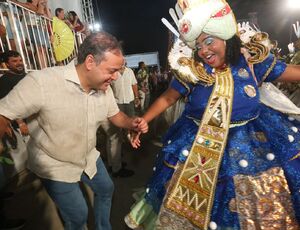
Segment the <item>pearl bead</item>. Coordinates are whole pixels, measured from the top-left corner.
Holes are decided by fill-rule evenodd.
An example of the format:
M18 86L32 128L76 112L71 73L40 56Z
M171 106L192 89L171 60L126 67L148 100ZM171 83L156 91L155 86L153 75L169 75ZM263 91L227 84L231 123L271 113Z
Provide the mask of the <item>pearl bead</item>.
M217 224L215 222L211 221L209 224L209 228L212 230L216 230L217 228Z
M296 127L291 127L291 130L296 133L298 132L298 128Z
M189 155L189 151L188 150L184 150L183 149L182 154L187 157Z
M200 136L197 140L197 143L200 144L204 142L204 139L201 137Z
M153 171L156 171L156 167L153 167Z
M294 137L292 135L288 135L289 142L293 142L294 141Z
M272 153L268 153L266 156L266 158L270 161L274 160L275 159L275 155Z
M241 167L246 168L248 166L248 162L245 160L241 160L240 159L239 164Z
M294 118L289 116L288 118L290 121L294 121L296 119Z
M149 193L150 189L148 187L146 190L146 193Z
M168 140L167 144L171 144L172 141L170 140Z

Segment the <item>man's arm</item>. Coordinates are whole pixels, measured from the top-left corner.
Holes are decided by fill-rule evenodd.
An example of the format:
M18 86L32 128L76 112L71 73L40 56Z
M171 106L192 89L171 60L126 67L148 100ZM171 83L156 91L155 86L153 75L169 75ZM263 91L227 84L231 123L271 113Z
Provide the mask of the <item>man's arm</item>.
M148 125L143 118L137 117L132 117L134 118L129 117L124 113L121 111L120 110L117 114L111 117L109 117L109 119L114 125L118 127L136 131L136 132L140 132L145 133L148 131Z
M134 94L134 104L137 108L140 104L140 100L138 91L138 87L137 84L133 84L135 85L132 85L132 89Z

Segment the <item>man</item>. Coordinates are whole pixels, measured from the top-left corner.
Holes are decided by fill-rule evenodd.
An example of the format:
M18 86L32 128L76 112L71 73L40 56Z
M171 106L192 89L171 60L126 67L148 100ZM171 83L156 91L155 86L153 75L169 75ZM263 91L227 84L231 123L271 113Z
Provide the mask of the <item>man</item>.
M65 19L65 13L63 8L56 8L55 11L55 16L59 19L65 22L71 29L73 28L70 22L68 21L70 20Z
M22 58L18 52L10 50L3 54L4 57L2 61L4 62L9 71L0 77L0 99L6 96L20 80L22 80L26 74L24 70L24 64ZM3 213L3 204L5 199L9 199L14 194L1 192L6 183L6 177L4 174L4 170L0 162L0 220L1 218L0 226L0 230L5 229L19 229L24 225L25 221L20 219L7 219ZM21 119L17 119L16 121L12 122L12 125L16 130L18 127L22 135L28 135L28 128L25 122ZM9 139L7 138L0 138L0 156L3 150L2 141L6 145L8 140L12 148L17 148L17 144L16 140ZM21 146L24 148L19 148L20 153L25 150L25 146ZM16 131L15 133L17 136L18 134Z
M83 229L87 220L87 205L78 184L79 180L89 185L95 194L94 205L95 225L97 229L111 230L111 225L109 221L112 195L114 186L95 147L96 143L96 131L101 121L108 119L116 126L144 133L149 129L147 124L142 118L130 118L118 109L110 85L112 81L116 80L124 63L124 59L119 42L111 35L104 32L89 35L80 46L78 52L78 61L76 65L72 62L66 66L59 66L29 73L10 93L7 97L0 101L0 137L5 133L11 133L8 126L9 120L24 117L31 115L32 119L29 124L30 132L30 138L28 144L28 168L40 178L47 191L58 207L64 221L65 229ZM15 102L11 106L8 102Z
M56 8L55 11L55 16L59 19L64 21L65 20L65 16L64 9L62 8Z
M142 61L138 63L138 70L137 75L138 87L141 100L141 110L142 112L148 108L150 102L150 98L149 79L149 75L147 67L143 61Z
M0 99L1 99L7 95L19 81L23 79L26 74L25 72L24 65L21 55L16 51L11 50L4 53L4 57L3 61L8 69L8 73L7 71L0 79ZM21 119L17 119L16 121L19 127L15 126L15 127L20 129L21 134L24 135L28 135L28 128L25 122Z
M116 101L120 110L126 114L131 117L135 115L135 105L139 105L140 101L139 102L137 83L134 73L129 67L123 66L120 72L121 76L116 80L112 82L112 87ZM107 135L106 146L107 155L109 168L112 172L112 176L117 177L129 177L133 175L134 171L125 168L125 162L122 163L122 155L121 151L122 143L122 130L112 124L108 121L104 121L101 125Z

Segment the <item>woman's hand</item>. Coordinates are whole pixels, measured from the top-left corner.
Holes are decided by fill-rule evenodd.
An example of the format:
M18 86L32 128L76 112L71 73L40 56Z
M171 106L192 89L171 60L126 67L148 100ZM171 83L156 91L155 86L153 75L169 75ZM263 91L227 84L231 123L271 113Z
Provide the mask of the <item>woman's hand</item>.
M148 132L148 123L144 120L146 119L139 117L135 117L137 118L133 118L132 123L132 127L135 132L144 133Z

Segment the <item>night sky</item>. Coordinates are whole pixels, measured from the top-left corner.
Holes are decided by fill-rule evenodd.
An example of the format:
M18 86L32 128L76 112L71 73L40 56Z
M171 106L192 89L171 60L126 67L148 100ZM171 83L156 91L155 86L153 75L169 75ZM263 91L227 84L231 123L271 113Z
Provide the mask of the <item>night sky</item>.
M166 60L168 43L168 30L161 22L161 18L165 17L170 21L172 21L168 13L169 7L174 7L176 0L100 0L93 1L95 19L98 20L99 16L104 30L116 36L119 40L123 41L123 47L126 54L130 54L146 52L153 52L158 51L160 55L160 61L163 68L166 64ZM249 18L249 12L257 12L258 24L261 30L267 32L273 40L277 40L284 53L287 53L287 44L291 41L297 40L291 29L291 24L300 19L300 12L288 10L285 5L287 1L277 0L228 0L236 16L237 20Z

